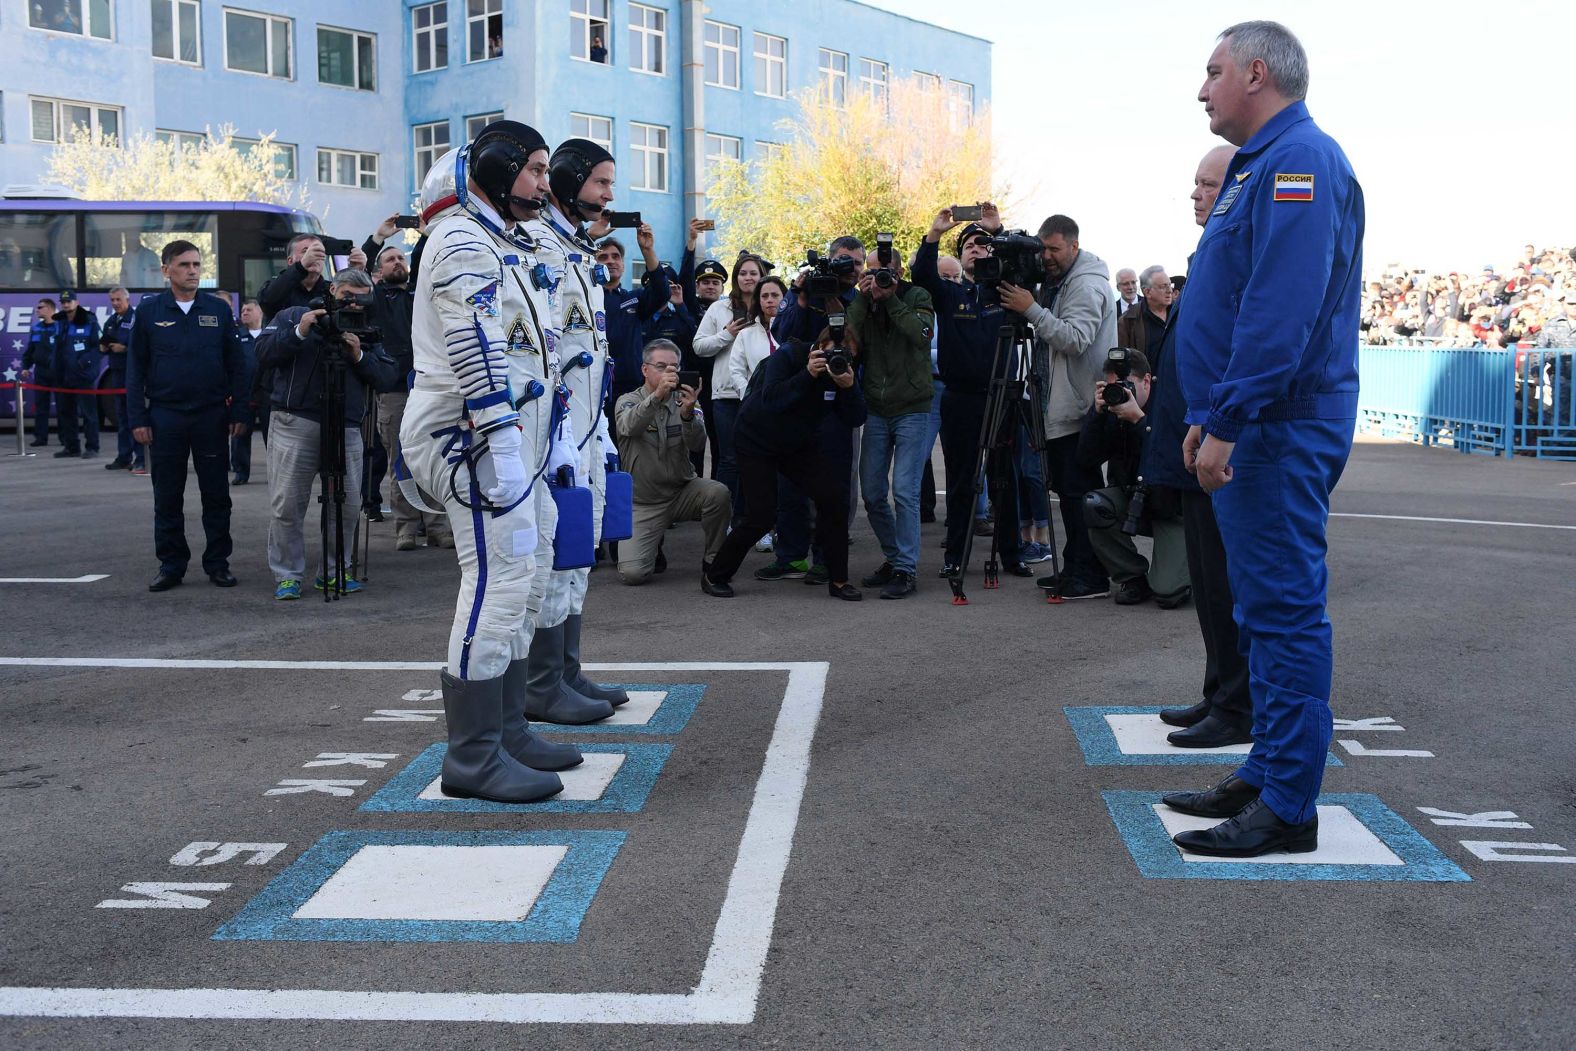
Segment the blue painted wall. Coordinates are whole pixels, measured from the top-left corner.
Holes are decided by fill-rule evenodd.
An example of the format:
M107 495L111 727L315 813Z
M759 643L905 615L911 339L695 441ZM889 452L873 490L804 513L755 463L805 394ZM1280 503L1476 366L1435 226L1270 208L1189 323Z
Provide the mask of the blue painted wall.
M37 182L50 147L30 142L29 96L46 96L120 106L126 134L163 129L194 132L232 122L244 138L273 130L277 141L297 146L297 175L328 232L359 240L389 213L407 211L415 188L412 125L447 119L453 144L463 139L465 116L498 111L535 125L550 142L569 137L571 111L611 117L620 175L615 208L640 210L659 232L658 255L675 258L682 246L684 161L681 3L677 0L645 0L667 11L666 69L660 77L630 69L628 0L610 0L609 64L599 65L570 58L571 8L567 0L503 0L503 56L470 64L466 60L465 0L449 0L449 65L445 70L413 74L410 0L271 0L266 4L237 0L230 6L293 19L294 77L289 81L225 70L223 3L203 2L201 67L152 59L148 0L113 0L114 40L102 41L29 29L26 0L0 0L0 85L4 138L0 148L0 183ZM850 55L850 90L856 90L860 57L885 61L893 81L918 70L973 84L976 108L990 99L990 43L849 0L798 0L790 5L769 5L753 0L709 0L704 17L741 28L740 89L704 88L705 129L743 139L745 159L754 159L757 141L779 141L776 123L792 115L794 102L755 94L752 32L765 32L788 39L788 92L812 88L818 81L818 48L828 47ZM318 24L376 34L377 91L367 92L318 83L316 28ZM631 190L635 157L629 145L632 120L668 128L670 189L664 193ZM317 182L316 151L319 146L378 153L380 186L376 191L327 186Z

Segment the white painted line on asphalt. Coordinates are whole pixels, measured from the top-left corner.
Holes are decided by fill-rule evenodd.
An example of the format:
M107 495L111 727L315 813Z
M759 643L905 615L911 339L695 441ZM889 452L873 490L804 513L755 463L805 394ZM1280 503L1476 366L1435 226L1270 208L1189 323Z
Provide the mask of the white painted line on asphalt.
M1525 528L1576 531L1576 525L1565 525L1538 523L1481 520L1418 516L1389 515L1331 512L1330 517L1401 521Z
M779 900L806 785L813 738L822 706L829 666L826 662L674 662L586 665L589 671L787 671L788 681L699 983L687 994L556 993L540 994L280 989L270 990L210 988L162 989L46 987L0 987L0 1016L45 1017L144 1017L198 1019L280 1019L608 1024L748 1024L754 1021ZM208 667L327 668L334 670L426 670L443 665L400 662L245 662L133 660L106 658L0 658L0 664L78 667Z
M90 583L109 578L109 574L87 574L76 577L24 577L0 578L0 584L22 584L53 583L65 584Z

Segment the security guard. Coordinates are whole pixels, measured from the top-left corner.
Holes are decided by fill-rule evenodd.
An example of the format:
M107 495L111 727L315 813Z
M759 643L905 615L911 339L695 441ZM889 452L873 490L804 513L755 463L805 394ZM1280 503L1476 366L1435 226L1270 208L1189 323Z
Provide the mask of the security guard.
M44 389L34 390L34 437L30 444L33 448L47 446L51 414L53 391L47 388L57 385L56 364L56 346L59 336L55 300L48 298L38 300L30 327L28 343L22 359L24 380Z
M181 583L191 555L184 533L183 501L188 459L194 463L202 500L202 521L207 541L201 564L215 586L232 587L238 582L227 568L231 551L227 437L244 431L251 376L228 301L198 290L202 266L200 249L189 241L175 239L162 250L162 268L170 290L142 298L131 327L127 371L128 409L136 442L150 444L155 514L155 546L161 569L148 590L165 592Z
M1329 498L1351 451L1358 394L1357 360L1364 208L1362 191L1341 148L1314 124L1304 103L1308 66L1302 45L1281 25L1263 21L1237 24L1221 34L1199 95L1216 134L1239 146L1203 234L1181 305L1176 350L1188 425L1183 458L1213 498L1248 659L1254 716L1254 746L1245 764L1215 788L1169 801L1174 808L1229 819L1210 829L1173 837L1187 851L1218 856L1255 856L1274 851L1307 852L1317 848L1316 804L1333 727L1329 702L1333 669L1325 558Z
M125 388L130 332L135 313L126 289L118 286L110 290L111 316L103 323L100 344L107 357L110 387L120 389ZM133 470L143 473L143 447L133 440L126 394L115 395L117 429L117 458L104 466L106 470Z
M93 390L97 381L100 363L100 327L94 312L79 305L75 290L67 289L60 293L60 311L56 318L59 333L56 343L56 375L61 387L71 390ZM56 458L80 456L83 460L97 456L100 450L97 395L91 394L61 393L58 397L58 425L63 449L55 454Z

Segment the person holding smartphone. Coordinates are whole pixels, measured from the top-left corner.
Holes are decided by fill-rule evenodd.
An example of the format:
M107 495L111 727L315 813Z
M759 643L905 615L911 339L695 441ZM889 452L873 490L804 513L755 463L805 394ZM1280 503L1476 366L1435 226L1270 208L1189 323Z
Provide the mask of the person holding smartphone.
M679 521L701 521L705 539L705 563L711 563L723 545L731 515L731 499L725 484L697 476L690 455L706 445L705 419L697 404L701 383L698 373L680 371L681 352L673 341L659 338L648 342L642 352L643 387L620 396L615 407L618 453L634 482L633 536L619 546L618 572L625 585L646 584L656 571L658 555L666 530Z
M749 305L755 288L767 271L758 257L745 254L734 263L731 289L728 296L719 299L708 308L701 321L694 340L694 350L698 356L712 359L714 425L718 433L718 453L715 478L726 485L733 496L736 512L742 514L742 503L739 498L739 479L734 454L734 434L743 390L734 388L731 381L729 358L736 338L750 326Z

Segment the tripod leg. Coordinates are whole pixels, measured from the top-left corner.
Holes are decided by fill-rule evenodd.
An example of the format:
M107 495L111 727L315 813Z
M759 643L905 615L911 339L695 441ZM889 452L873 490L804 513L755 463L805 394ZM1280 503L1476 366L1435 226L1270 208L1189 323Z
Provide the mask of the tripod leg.
M1026 410L1029 416L1027 427L1042 471L1042 482L1046 491L1048 512L1054 492L1054 483L1051 470L1044 414L1049 392L1037 374L1030 372L1031 398ZM1063 604L1060 560L1055 519L1055 513L1047 513L1049 547L1051 552L1052 586L1047 592L1047 604Z

